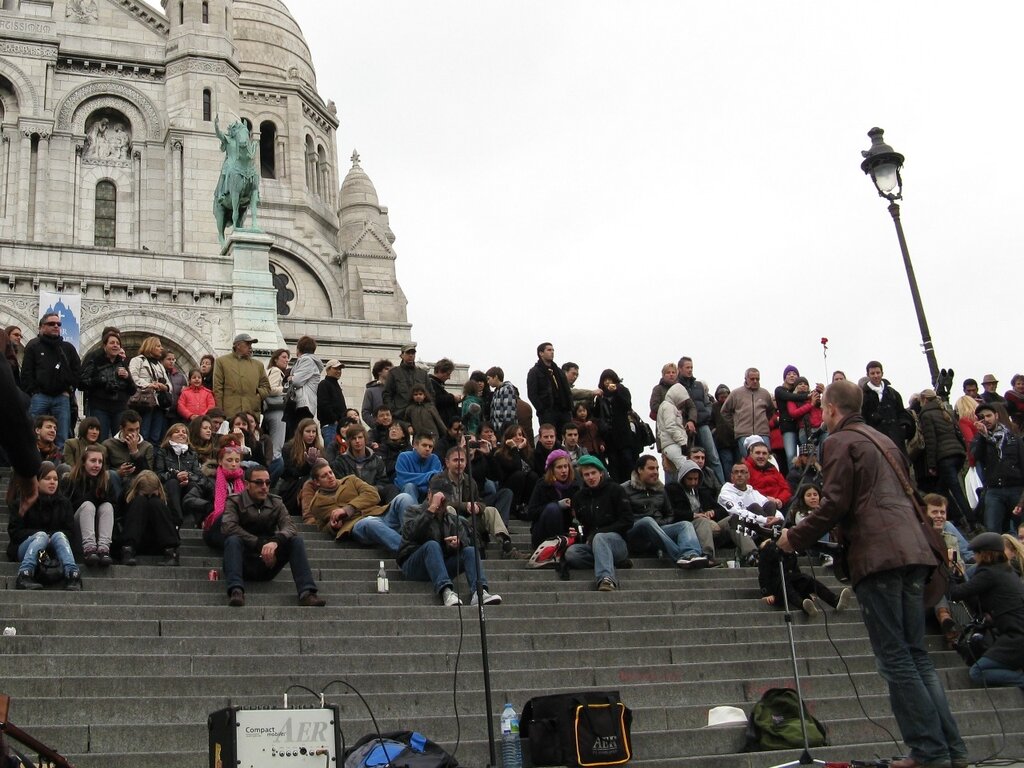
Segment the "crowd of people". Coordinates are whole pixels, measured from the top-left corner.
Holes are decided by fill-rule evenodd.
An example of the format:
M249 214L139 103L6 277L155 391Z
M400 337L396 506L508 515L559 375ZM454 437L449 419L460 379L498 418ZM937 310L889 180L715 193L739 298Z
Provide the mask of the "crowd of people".
M540 344L523 393L498 366L472 371L460 393L448 384L456 366L445 357L428 369L417 364L415 343L402 345L400 362L376 361L357 410L349 407L340 383L343 363L316 357L317 341L304 335L294 351L275 349L265 365L252 357L253 337L240 333L227 356L206 356L186 375L157 336L148 337L129 359L117 328L104 329L101 346L83 359L60 335L60 317L46 314L31 341L13 326L0 335L11 383L25 395L18 419L29 420L36 463L13 453L9 558L20 563L16 587L37 588L32 569L44 550L63 563L67 589L82 589L80 564L94 568L136 564L138 554L157 555L160 565L177 566L181 528L201 527L206 545L223 551L229 604L244 605L244 580L271 578L290 562L300 604L322 605L294 519L300 518L339 540L378 548L396 560L406 578L431 582L442 605L461 604L455 578L465 573L473 600L501 602L488 588L482 565L490 546L502 558L525 559L508 534L511 518L529 521L533 549L554 537L566 537L565 565L592 573L596 590L615 591L633 556L656 555L685 570L722 565L721 549L739 566L761 566L765 602L776 604L786 589L765 566L787 556L775 547L759 548L735 523L737 510L798 525L828 507L822 458L831 433L824 412L826 388L788 365L773 392L762 386L759 369L746 369L741 387L710 386L696 377L692 358L664 364L647 403L655 433L634 409L633 395L613 369L603 370L594 390L581 386L577 363L556 364L552 343ZM964 380L959 399L928 387L905 401L886 379L880 362L870 361L854 389L859 395L858 417L897 448L917 490L943 502L943 532L968 566L977 558L968 540L983 531L1006 535L1005 560L1021 566L1021 514L1024 503L1024 375L1017 374L1001 396L995 376ZM786 562L794 580L789 595L812 617L820 600L843 608L850 598L803 578ZM829 564L828 529L804 548ZM6 409L19 409L20 399L5 398ZM936 614L949 633L949 612Z

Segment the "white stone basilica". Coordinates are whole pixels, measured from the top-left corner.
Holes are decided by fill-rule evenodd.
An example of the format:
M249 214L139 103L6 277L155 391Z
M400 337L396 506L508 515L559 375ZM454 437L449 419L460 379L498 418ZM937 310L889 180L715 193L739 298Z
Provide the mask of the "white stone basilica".
M82 294L81 353L97 347L103 326L120 327L130 353L144 335L159 334L188 370L205 352L224 353L239 326L232 302L240 289L235 257L220 248L211 205L223 158L214 128L242 118L258 141L261 182L259 217L264 253L269 246L269 270L263 290L275 334L291 345L306 332L319 340L318 356L339 358L348 364L343 381L350 393L370 378L367 368L378 357L397 359L398 344L410 338L405 297L396 281L394 239L386 212L356 155L339 191L335 106L318 95L311 54L300 29L281 0L163 0L163 15L138 0L0 0L0 325L18 324L29 339L35 332L40 290Z

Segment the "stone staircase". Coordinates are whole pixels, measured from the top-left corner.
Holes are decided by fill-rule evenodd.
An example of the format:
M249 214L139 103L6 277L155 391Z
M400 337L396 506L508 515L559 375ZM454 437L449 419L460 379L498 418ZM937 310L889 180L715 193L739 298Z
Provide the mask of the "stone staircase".
M281 706L283 691L296 683L320 692L332 680L343 680L362 692L383 730L417 729L444 746L466 766L487 766L488 755L477 609L440 607L426 584L405 582L389 559L390 595L375 594L376 551L338 544L304 527L311 563L328 608L298 608L288 572L269 583L248 585L246 608L228 609L222 582L209 582L207 573L221 563L194 531L185 531L180 568L161 568L144 556L135 569L117 565L105 572L84 571L84 592L14 590L16 564L0 564L0 626L16 626L17 637L0 637L0 692L12 695L11 720L85 768L194 768L207 762L207 714L226 706ZM754 570L726 568L687 573L650 559L639 559L621 578L620 591L598 594L584 572L562 582L551 570L526 570L520 562L500 561L493 552L485 564L492 591L502 594L505 603L485 609L495 722L507 697L520 710L529 697L557 690L616 689L634 712L634 765L652 768L715 766L760 768L798 758L799 752L743 753L743 727L705 728L708 708L725 704L750 709L766 688L793 684L788 638L782 613L760 604ZM902 753L882 728L897 731L856 610L809 622L799 613L794 620L803 690L813 713L826 724L832 746L813 751L821 759L870 759ZM974 760L1000 751L1009 758L1024 753L1024 698L1018 689L981 690L971 685L962 662L933 636L929 643ZM360 699L336 684L328 688L327 702L340 704L342 732L349 744L373 728ZM296 689L288 696L291 706L315 704L313 697ZM526 525L514 522L513 533L521 549L529 548ZM7 509L0 509L0 548L6 548ZM998 707L1007 734L1004 741L992 708Z

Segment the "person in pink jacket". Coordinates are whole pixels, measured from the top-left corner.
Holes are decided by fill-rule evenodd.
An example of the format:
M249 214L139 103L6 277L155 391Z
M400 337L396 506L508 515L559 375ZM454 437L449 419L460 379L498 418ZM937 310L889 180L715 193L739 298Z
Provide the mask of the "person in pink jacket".
M216 405L214 394L211 390L203 386L202 373L198 370L192 369L189 374L189 385L181 390L177 404L177 410L180 416L188 422L194 417L204 415Z

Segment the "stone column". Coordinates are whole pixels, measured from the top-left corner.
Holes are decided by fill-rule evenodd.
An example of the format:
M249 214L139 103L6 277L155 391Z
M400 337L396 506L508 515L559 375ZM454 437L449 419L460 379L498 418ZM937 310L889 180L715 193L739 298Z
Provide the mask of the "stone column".
M182 159L183 145L181 141L176 139L172 143L171 147L172 151L172 247L174 252L181 252L183 248L183 231L182 227L183 217L183 184Z
M144 181L142 177L142 163L141 152L135 149L132 153L132 158L133 202L134 247L141 250L141 199L144 186Z
M27 240L28 232L29 193L30 187L31 163L31 131L22 130L21 134L18 164L17 192L15 202L16 219L15 232L16 239Z
M227 337L231 338L240 333L248 333L259 340L259 348L267 351L286 346L277 320L277 294L269 268L269 252L274 238L264 233L240 229L234 231L229 237L223 252L231 257L233 262L232 283L231 329Z
M7 176L9 167L10 139L9 135L5 134L0 134L0 221L6 220L7 212L8 180Z
M277 178L282 180L287 179L288 157L288 149L286 141L284 137L278 135L277 140L277 146L275 156L275 169Z
M48 159L49 153L50 134L46 133L39 133L38 160L36 170L36 202L34 212L34 221L32 225L34 239L42 241L47 239L47 230L49 222L48 215L48 202L50 194Z
M74 150L74 167L72 185L73 189L72 194L72 222L71 243L78 245L82 244L81 229L78 225L78 215L81 203L80 189L82 176L81 172L82 158L84 150L84 145L80 143L76 143Z

